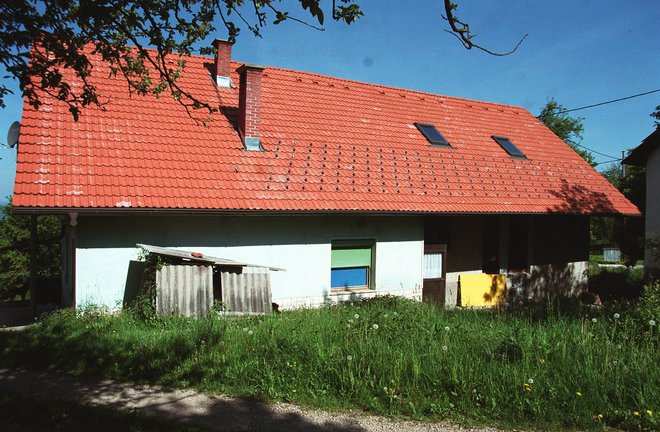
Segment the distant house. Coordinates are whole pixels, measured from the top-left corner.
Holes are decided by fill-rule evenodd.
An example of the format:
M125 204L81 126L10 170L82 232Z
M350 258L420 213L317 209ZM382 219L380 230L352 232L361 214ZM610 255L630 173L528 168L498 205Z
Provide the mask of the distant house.
M660 193L660 129L657 129L643 140L639 146L633 149L630 153L623 161L624 164L646 168L646 199L645 232L646 245L645 252L645 272L660 275L660 234Z
M97 74L91 78L110 101L103 109L88 108L75 123L65 105L42 93L41 110L24 105L14 198L16 212L61 215L66 221L64 303L79 305L89 303L115 305L121 302L130 261L136 258L136 242L195 251L215 256L287 269L271 275L272 298L282 308L381 294L401 295L444 304L458 304L460 274L530 272L528 295L543 296L551 289L574 295L585 288L588 259L590 215L637 215L640 211L568 146L524 108L382 86L287 69L258 66L231 61L231 44L219 40L217 58L190 56L180 84L219 109L205 126L188 115L184 108L170 97L130 96L122 79L107 74L99 57L92 56Z

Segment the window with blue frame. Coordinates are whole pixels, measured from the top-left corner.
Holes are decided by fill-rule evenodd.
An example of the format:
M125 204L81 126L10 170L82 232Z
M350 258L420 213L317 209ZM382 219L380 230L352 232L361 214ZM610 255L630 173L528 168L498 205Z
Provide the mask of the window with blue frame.
M332 247L331 270L331 286L332 290L363 289L371 288L371 280L373 265L373 250L374 242L371 240L363 240L359 241L332 241Z

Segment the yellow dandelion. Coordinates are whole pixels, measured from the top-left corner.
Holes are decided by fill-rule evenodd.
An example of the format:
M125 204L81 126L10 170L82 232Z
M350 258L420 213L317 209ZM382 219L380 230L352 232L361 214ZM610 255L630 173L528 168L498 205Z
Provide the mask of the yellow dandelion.
M653 411L649 409L647 409L646 412L649 416L652 416L653 415Z
M576 394L578 397L582 397L583 396L581 392L577 391Z
M640 413L638 411L634 411L633 414L635 416L640 416Z

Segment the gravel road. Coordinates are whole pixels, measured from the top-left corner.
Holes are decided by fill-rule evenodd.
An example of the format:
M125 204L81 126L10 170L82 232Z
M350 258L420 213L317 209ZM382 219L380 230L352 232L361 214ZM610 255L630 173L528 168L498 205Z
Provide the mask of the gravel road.
M252 399L208 395L189 390L181 390L155 386L85 379L50 373L0 369L0 389L11 389L31 397L72 401L88 405L98 405L123 410L136 411L146 415L194 425L213 431L282 431L291 432L300 431L323 432L361 431L378 432L391 431L414 432L456 432L460 431L487 432L497 432L491 428L473 429L445 424L408 421L398 421L383 417L366 415L361 412L333 413L307 409L284 403L266 403Z

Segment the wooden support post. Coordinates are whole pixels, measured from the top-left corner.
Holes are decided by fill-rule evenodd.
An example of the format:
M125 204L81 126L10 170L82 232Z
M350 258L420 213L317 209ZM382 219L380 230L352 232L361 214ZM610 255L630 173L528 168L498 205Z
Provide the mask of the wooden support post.
M32 214L30 221L30 253L29 274L29 278L30 300L32 309L33 317L36 317L37 313L36 293L37 285L37 255L38 251L37 247L38 243L37 234L37 216Z

